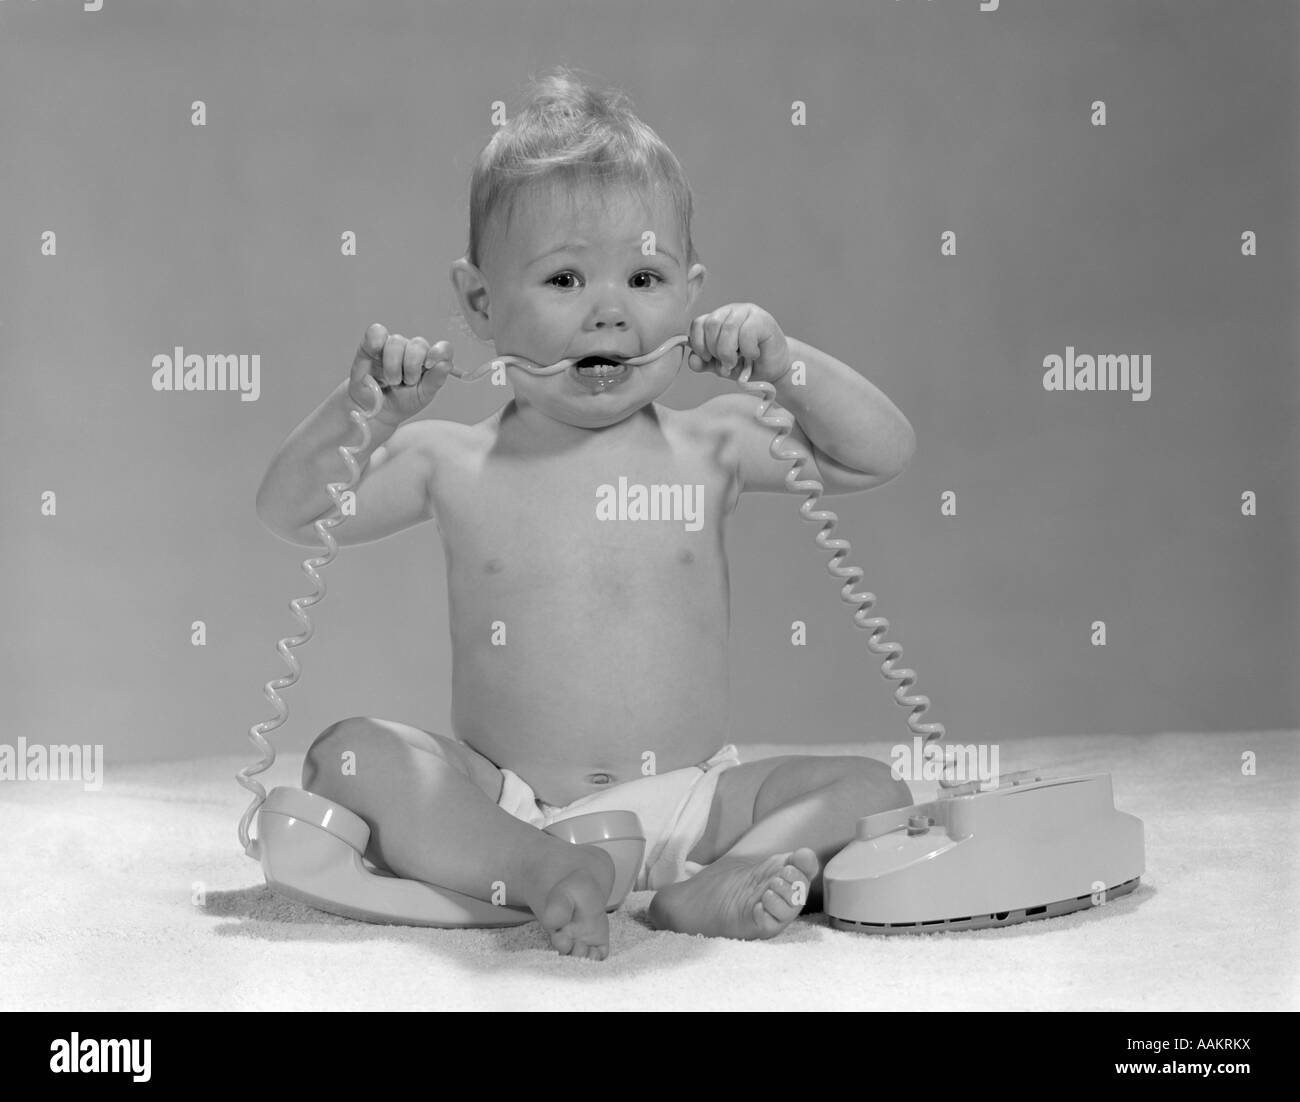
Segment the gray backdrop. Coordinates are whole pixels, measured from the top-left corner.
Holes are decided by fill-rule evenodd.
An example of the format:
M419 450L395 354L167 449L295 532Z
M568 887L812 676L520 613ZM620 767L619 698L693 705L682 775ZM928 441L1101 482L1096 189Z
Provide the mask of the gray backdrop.
M469 165L491 133L490 102L512 99L526 75L565 62L619 84L683 161L697 197L697 245L711 274L701 312L733 300L759 302L788 331L857 366L905 411L920 438L912 468L883 489L831 501L937 718L959 742L1048 733L1275 728L1297 726L1297 6L1286 2L1014 1L980 13L978 0L858 0L813 4L673 0L573 3L107 2L99 13L53 0L0 0L0 441L0 626L7 740L103 742L110 762L244 751L248 725L271 715L260 686L284 672L273 641L298 629L286 601L309 590L296 550L259 526L253 496L279 442L343 377L366 324L452 341L466 367L491 356L454 320L447 265L465 249ZM730 531L737 741L830 741L906 736L903 719L790 497L749 496ZM369 713L448 730L449 657L442 547L429 525L353 550L334 564L280 745L298 749L334 718ZM179 345L191 352L261 354L262 395L153 392L151 358ZM1045 392L1042 360L1071 346L1084 353L1149 353L1153 395ZM504 390L451 383L425 415L475 422L502 402ZM733 385L684 372L665 401L688 407ZM811 645L790 648L791 620L810 623ZM360 256L340 257L339 234L356 231ZM790 126L793 100L807 102L807 127ZM192 621L207 622L207 646L190 645ZM1090 125L1092 101L1106 101L1107 126ZM957 256L939 255L944 230L957 233ZM1240 255L1244 230L1258 235L1258 256ZM207 126L190 125L194 99L207 103ZM1107 646L1091 645L1092 621L1107 622ZM957 493L958 516L940 515L943 492ZM1240 495L1255 492L1259 515L1242 517ZM57 256L40 255L44 231L57 233ZM40 515L41 493L53 490L58 515Z

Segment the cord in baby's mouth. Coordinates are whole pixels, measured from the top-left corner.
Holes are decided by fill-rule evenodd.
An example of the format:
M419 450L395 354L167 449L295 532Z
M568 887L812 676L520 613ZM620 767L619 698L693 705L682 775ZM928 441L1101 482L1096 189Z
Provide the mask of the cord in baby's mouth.
M468 374L452 374L463 382L475 381L499 365L511 365L516 366L536 376L547 376L560 373L577 363L578 359L568 358L544 367L523 357L508 354L494 358ZM688 335L680 334L669 339L650 352L623 362L631 366L642 366L658 359L672 348L689 342Z

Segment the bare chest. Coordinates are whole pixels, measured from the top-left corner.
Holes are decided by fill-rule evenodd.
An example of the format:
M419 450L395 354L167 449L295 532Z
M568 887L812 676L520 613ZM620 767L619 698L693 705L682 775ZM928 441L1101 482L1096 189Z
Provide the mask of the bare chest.
M689 588L724 571L722 539L724 519L734 502L735 482L718 450L687 439L658 441L655 446L594 448L544 458L501 455L489 449L462 458L460 477L445 479L434 500L452 579L484 595L529 591L538 601L550 594L569 603L600 602L611 608Z

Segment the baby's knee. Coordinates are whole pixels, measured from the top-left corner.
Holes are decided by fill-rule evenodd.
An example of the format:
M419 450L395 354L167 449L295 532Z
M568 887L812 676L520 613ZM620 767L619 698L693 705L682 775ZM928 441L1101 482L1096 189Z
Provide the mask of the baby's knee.
M325 729L311 744L304 759L302 785L306 789L328 797L344 782L354 789L360 780L367 778L383 784L390 779L410 774L413 766L432 761L444 763L461 772L465 770L460 758L441 736L385 720L359 716L338 721Z
M352 717L332 723L316 737L306 752L302 774L302 788L327 796L334 777L343 775L350 763L354 768L357 754L362 745L375 737L375 722L367 717Z
M860 798L864 815L909 806L914 802L908 785L901 779L895 776L889 764L875 759L859 757L844 759L848 763L844 780Z

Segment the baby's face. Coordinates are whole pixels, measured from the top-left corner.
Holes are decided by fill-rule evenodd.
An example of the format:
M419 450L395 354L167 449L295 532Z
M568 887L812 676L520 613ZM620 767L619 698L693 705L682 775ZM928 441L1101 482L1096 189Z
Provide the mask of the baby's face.
M534 187L519 194L508 229L503 218L494 217L484 243L482 273L488 286L478 321L499 355L516 354L543 366L562 360L605 355L616 361L644 355L675 335L686 333L705 272L700 264L688 269L681 231L671 200L665 196L645 196L621 186L574 194L557 188ZM585 377L575 366L555 375L537 377L515 368L509 369L517 401L531 405L557 420L582 427L602 427L624 419L666 390L683 362L684 350L678 345L653 362L604 378ZM654 254L643 252L647 231L654 232Z

